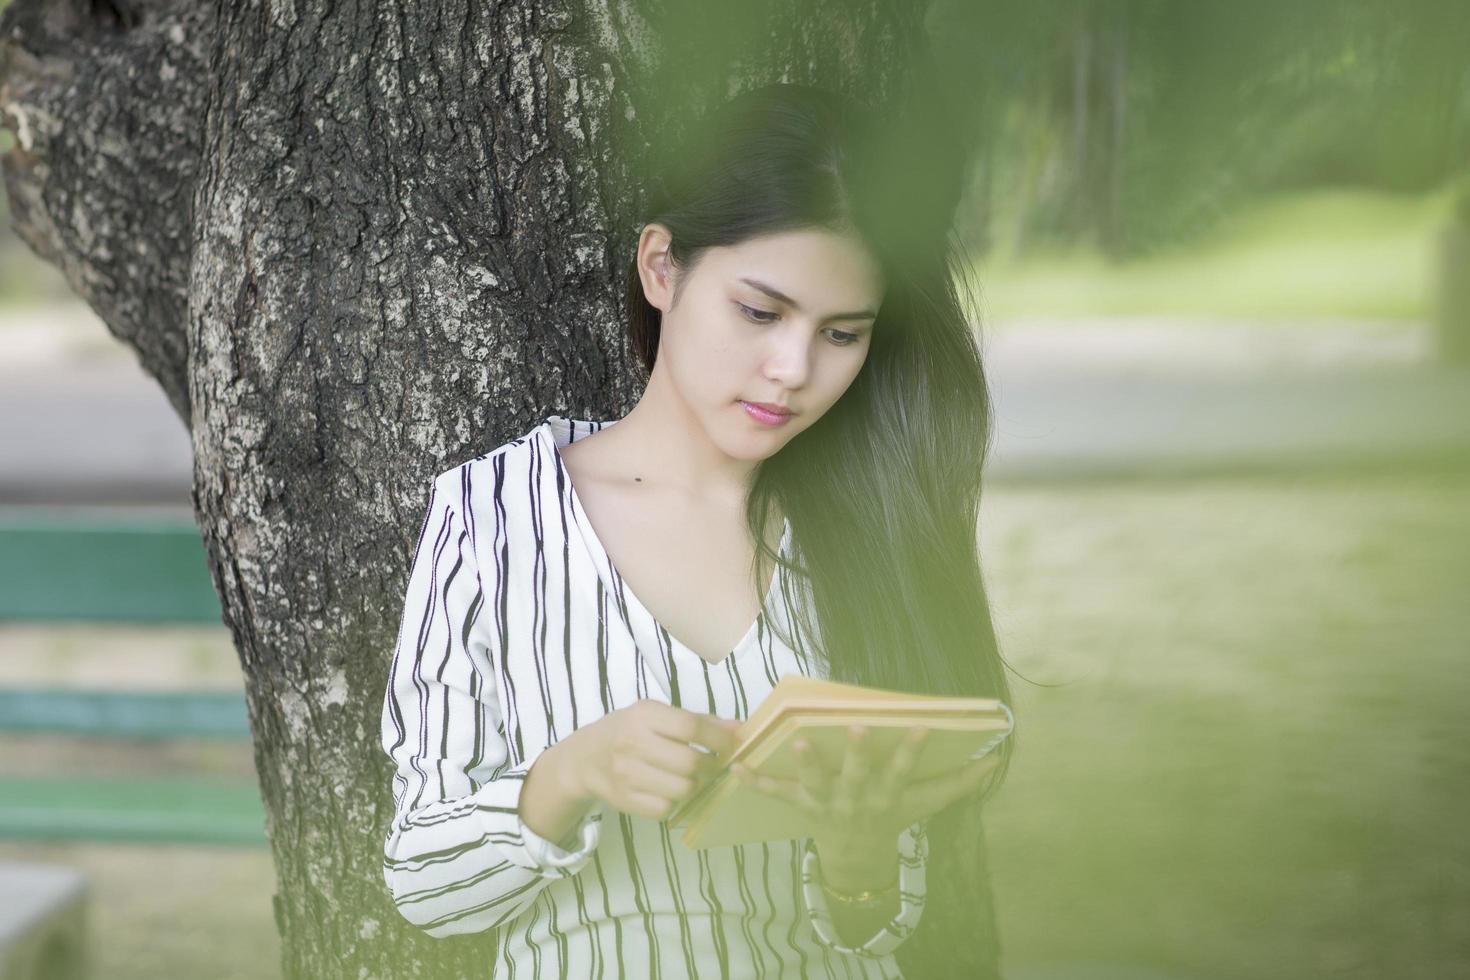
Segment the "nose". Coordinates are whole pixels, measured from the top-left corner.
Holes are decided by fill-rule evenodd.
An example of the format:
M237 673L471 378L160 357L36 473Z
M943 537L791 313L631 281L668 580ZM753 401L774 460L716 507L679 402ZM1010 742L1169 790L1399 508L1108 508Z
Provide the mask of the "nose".
M784 388L797 389L806 384L811 370L811 332L791 319L785 329L772 331L766 358L764 374L768 379Z

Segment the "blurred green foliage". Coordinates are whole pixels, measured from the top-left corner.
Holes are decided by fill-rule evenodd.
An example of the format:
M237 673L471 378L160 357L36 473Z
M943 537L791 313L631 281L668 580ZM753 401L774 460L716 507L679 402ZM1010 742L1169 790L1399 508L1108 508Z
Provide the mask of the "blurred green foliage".
M1245 202L1192 241L1178 243L1126 262L1113 262L1093 248L1073 245L1034 246L1025 255L1001 248L975 260L983 299L979 322L991 324L1011 318L1036 316L1163 315L1281 320L1313 320L1352 317L1422 321L1430 315L1434 285L1432 251L1440 228L1450 219L1455 197L1449 190L1410 195L1368 190L1308 189L1264 194Z
M1438 192L1458 180L1470 183L1470 3L1465 0L1244 0L1228 4L1174 0L932 0L925 21L937 67L935 79L972 158L965 194L957 213L960 235L989 271L1015 272L994 297L996 311L1165 312L1423 316L1430 263L1408 229L1426 230L1415 200L1442 205ZM683 92L695 106L777 73L767 65L794 64L818 81L854 74L851 65L892 53L878 30L860 35L834 32L829 44L771 34L771 23L788 18L772 0L744 4L678 3L660 21L662 52L650 77L627 79L641 122L663 120L650 131L671 133L687 115ZM7 233L0 234L0 302L30 302L57 294L60 276L35 277L36 260ZM1159 258L1153 267L1108 265L1104 260ZM1413 217L1380 221L1376 201ZM1260 220L1278 226L1263 234L1248 229ZM1470 216L1470 191L1464 191L1460 210ZM1253 243L1269 247L1247 258Z
M1298 0L1201 4L1170 0L1066 0L940 0L931 25L958 104L976 109L973 181L960 217L964 234L979 254L998 245L1013 252L1059 244L1090 244L1111 257L1133 257L1203 234L1259 193L1328 186L1399 192L1431 191L1470 167L1470 5L1462 0Z

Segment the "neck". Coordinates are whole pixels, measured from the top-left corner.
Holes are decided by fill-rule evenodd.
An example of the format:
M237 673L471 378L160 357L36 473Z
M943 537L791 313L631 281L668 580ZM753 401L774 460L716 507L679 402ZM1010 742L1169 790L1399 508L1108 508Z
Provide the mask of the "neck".
M636 406L606 434L617 437L616 458L625 461L628 473L700 502L733 504L742 507L760 461L732 457L711 441L703 426L667 383L656 365L648 386Z

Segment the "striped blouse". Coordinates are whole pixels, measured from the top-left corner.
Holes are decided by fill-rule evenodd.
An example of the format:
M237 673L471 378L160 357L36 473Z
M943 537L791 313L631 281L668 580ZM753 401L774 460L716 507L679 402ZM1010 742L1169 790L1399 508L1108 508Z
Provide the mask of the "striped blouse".
M500 928L491 975L510 977L901 977L893 952L916 928L924 904L927 839L922 821L898 835L900 911L860 947L841 943L819 884L817 854L809 838L690 849L662 821L598 805L560 845L537 836L518 816L522 780L540 753L578 727L646 697L722 718L745 719L784 674L817 669L798 633L795 651L773 632L769 615L789 627L795 576L779 568L763 611L727 657L712 663L667 632L623 582L590 525L557 449L616 421L598 422L551 416L530 432L434 478L412 565L382 712L382 746L396 767L392 782L395 813L384 843L384 878L400 914L433 937ZM787 521L779 549L789 557L791 529Z

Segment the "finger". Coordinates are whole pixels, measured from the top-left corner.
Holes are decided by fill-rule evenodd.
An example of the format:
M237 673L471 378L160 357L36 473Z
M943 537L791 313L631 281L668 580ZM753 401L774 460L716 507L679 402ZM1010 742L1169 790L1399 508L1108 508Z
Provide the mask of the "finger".
M654 794L650 794L638 791L632 791L627 794L628 812L661 820L670 815L676 806L676 801Z
M738 743L737 734L742 722L705 714L694 714L695 730L689 741L694 741L708 748L720 759L727 759Z
M727 758L735 744L736 727L712 715L697 713L662 702L647 699L639 704L647 718L646 727L677 743L702 745L722 758Z
M989 773L1000 765L1001 757L999 753L991 752L980 758L970 760L967 768L970 775L977 778Z
M810 810L814 808L817 813L823 812L820 801L813 801L800 781L782 777L777 777L759 773L740 763L734 763L730 768L735 777L763 794L782 800L804 810Z
M819 804L830 797L832 778L822 763L816 748L806 738L796 740L793 748L797 762L799 780L814 803Z
M866 749L863 743L865 732L862 726L849 726L847 741L847 748L841 770L836 780L828 804L837 818L843 820L853 820L857 815L860 792L869 771Z
M944 773L910 784L905 790L907 800L924 816L932 815L980 788L986 775L998 765L999 759L994 755L989 755L958 770Z
M667 771L640 759L626 758L615 761L618 777L625 789L662 797L677 801L685 798L692 792L696 784L692 778Z
M991 753L977 760L971 760L953 775L954 790L957 797L973 791L983 785L986 776L1000 764L1000 755Z
M923 726L917 726L910 729L900 741L878 779L875 791L880 799L892 799L896 797L900 789L911 780L928 734L928 729Z
M627 746L621 749L621 754L632 758L639 759L664 770L693 778L701 778L715 768L715 757L694 747L687 743L668 738L654 731L645 731L635 736Z
M676 741L645 727L621 734L612 748L613 760L639 760L667 771L694 779L702 779L711 771L710 756L685 742Z

